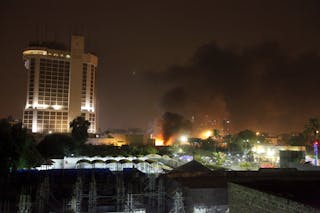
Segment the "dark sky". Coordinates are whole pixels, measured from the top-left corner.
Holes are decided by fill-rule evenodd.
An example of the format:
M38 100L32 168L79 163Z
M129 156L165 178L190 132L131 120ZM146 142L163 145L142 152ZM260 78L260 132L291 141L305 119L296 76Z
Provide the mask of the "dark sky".
M320 0L306 0L260 1L256 0L240 1L130 1L72 1L36 1L0 0L0 44L1 50L0 65L1 69L0 92L1 101L0 110L0 117L11 115L17 118L21 118L25 102L26 88L26 75L22 61L22 51L32 40L55 40L68 44L71 33L82 33L86 38L86 50L99 56L98 83L98 103L99 121L101 129L135 127L150 128L157 117L167 110L177 112L189 119L193 114L199 121L206 115L215 119L231 119L234 130L249 128L276 133L300 130L309 117L320 115L320 92L319 88L320 72Z

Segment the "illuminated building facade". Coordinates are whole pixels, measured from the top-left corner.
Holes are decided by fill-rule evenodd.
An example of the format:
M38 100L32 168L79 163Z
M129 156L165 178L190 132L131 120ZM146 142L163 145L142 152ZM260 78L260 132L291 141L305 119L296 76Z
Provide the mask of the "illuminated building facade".
M45 133L58 132L69 132L69 123L78 116L84 116L91 124L89 130L92 133L96 132L96 82L96 69L98 60L96 56L88 53L84 53L84 38L80 36L72 36L71 43L71 51L60 50L47 47L30 47L23 51L23 57L28 78L26 104L23 116L23 123L25 127L33 132Z
M230 120L226 119L225 118L222 122L222 134L223 136L230 135L231 133L231 124Z

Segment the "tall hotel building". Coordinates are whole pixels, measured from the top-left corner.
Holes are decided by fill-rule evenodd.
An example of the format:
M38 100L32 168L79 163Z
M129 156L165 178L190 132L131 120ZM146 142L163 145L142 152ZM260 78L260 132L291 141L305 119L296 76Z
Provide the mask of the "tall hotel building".
M78 116L84 116L91 124L89 130L92 133L96 132L96 95L95 82L96 78L97 56L88 53L84 53L84 38L80 36L72 36L71 43L71 51L67 51L50 48L50 46L42 47L29 47L23 51L23 57L28 77L26 106L23 115L23 125L34 132L44 133L59 132L69 132L69 123Z

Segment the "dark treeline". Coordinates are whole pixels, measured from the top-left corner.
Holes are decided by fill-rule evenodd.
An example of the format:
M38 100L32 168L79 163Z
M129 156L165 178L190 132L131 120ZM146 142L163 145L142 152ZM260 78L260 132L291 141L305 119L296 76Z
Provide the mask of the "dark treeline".
M15 123L8 119L0 119L0 175L4 175L9 173L18 169L33 168L45 163L50 159L55 158L62 158L66 156L140 156L149 154L172 155L180 152L183 147L183 153L193 155L198 153L206 154L214 152L218 152L239 153L246 154L250 153L252 146L257 143L262 144L271 144L266 133L257 133L250 130L244 130L234 135L221 136L218 130L213 130L214 134L206 139L193 138L189 138L190 146L184 146L174 145L170 147L156 147L149 145L137 145L133 146L125 145L120 147L109 145L95 145L85 144L89 136L87 131L91 123L80 117L69 123L72 130L70 134L49 134L40 139L37 144L35 137L40 135L35 135L28 132L22 125L22 123ZM280 145L307 146L307 151L311 152L313 142L319 140L320 119L316 118L311 118L307 122L303 131L295 134L285 134L280 137Z

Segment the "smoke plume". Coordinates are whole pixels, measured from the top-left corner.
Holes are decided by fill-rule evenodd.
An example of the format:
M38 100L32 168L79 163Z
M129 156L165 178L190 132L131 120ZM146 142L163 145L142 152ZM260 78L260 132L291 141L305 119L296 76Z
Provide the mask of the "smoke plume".
M227 118L231 120L234 130L249 128L254 130L259 129L274 132L289 131L298 126L298 122L305 120L310 116L319 114L318 106L320 102L317 82L320 77L320 55L315 51L292 56L281 48L277 43L265 43L252 47L236 49L222 47L213 42L202 46L197 50L192 58L185 65L173 65L165 71L148 73L149 78L167 89L160 101L160 105L164 111L174 112L183 115L189 119L193 118L195 123L203 123L206 116L219 121ZM168 128L166 133L170 135Z
M190 131L192 127L191 124L191 122L187 120L181 115L175 113L169 112L165 112L162 117L161 122L162 135L163 135L164 142L165 146L166 144L171 137L176 135L180 133L185 133Z

